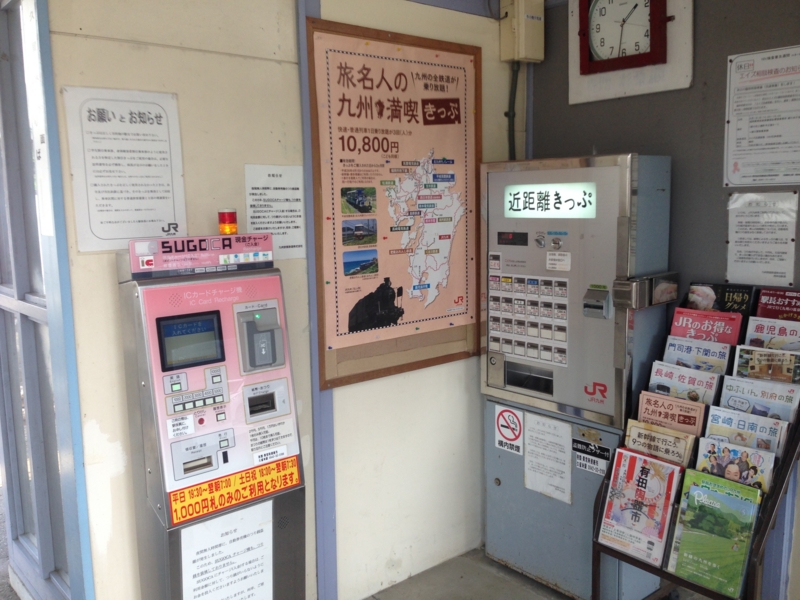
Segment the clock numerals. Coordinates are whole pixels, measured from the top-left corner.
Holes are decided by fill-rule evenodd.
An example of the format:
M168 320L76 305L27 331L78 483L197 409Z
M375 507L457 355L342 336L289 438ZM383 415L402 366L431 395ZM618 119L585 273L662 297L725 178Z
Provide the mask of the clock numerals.
M624 69L630 69L666 63L666 32L668 19L666 5L668 0L580 0L580 12L578 16L580 23L580 74L585 75Z
M650 27L649 22L650 0L630 0L626 2L616 2L616 0L594 0L591 4L589 11L589 44L594 60L604 60L645 53L650 50ZM616 46L609 46L605 38L609 38L609 42L614 41L618 42Z

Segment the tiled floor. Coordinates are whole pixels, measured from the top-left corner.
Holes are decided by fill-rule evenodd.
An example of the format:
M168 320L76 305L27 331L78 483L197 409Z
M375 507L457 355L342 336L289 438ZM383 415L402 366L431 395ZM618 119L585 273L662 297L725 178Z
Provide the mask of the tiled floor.
M455 558L375 594L369 600L564 600L568 600L567 597L486 557L482 549L477 549ZM671 596L670 600L703 600L704 597L681 589Z

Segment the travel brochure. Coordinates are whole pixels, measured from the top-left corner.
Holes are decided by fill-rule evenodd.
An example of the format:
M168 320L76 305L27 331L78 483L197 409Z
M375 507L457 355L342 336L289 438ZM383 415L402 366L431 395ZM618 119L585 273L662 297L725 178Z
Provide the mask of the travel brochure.
M731 443L750 448L774 452L779 459L782 455L786 438L788 422L777 420L714 406L709 408L709 416L706 431L706 437L712 438L724 443Z
M700 436L703 429L706 405L701 403L666 396L643 391L640 396L639 403L638 420L643 423L648 423L672 429L679 432Z
M760 348L788 351L800 351L800 322L756 317L750 317L743 345Z
M728 364L732 355L730 344L683 338L670 335L667 339L663 362L683 367L722 375L726 373Z
M800 292L783 289L767 288L763 288L760 292L757 308L756 315L758 317L780 320L785 322L800 321Z
M719 490L709 489L707 485L692 485L692 478L686 472L672 552L675 556L674 573L680 577L732 598L739 598L745 577L747 560L755 526L761 492L757 489L719 478Z
M618 449L615 454L610 486L604 508L598 542L656 566L661 566L670 522L674 497L679 484L681 467L624 449Z
M687 467L689 463L694 445L695 436L691 434L678 432L668 428L646 423L642 423L629 418L626 431L625 446L632 450Z
M766 380L753 379L730 376L725 376L722 383L720 403L721 407L789 422L794 422L800 400L800 386L793 384L788 384Z
M771 482L775 459L775 454L771 452L749 448L728 443L721 443L718 439L700 438L699 444L696 470L718 476L733 481L761 489L763 493L768 493Z
M675 310L670 334L677 337L736 345L739 341L742 318L741 313L727 312L715 312L704 310L694 310L680 307Z
M680 500L680 513L685 513L690 487L695 486L701 489L718 492L752 503L757 506L761 501L761 493L758 489L735 483L716 476L690 469L684 471L682 490ZM667 570L674 573L676 569L683 528L680 517L676 523L669 552L669 558L667 566Z
M648 391L655 393L662 394L678 398L701 403L711 405L715 397L720 376L716 374L704 372L659 361L654 361L652 368Z
M777 381L785 383L800 383L800 353L777 351L745 346L738 346L736 353L734 374L739 377Z
M685 308L704 311L739 312L743 317L747 317L751 314L754 301L754 287L750 285L691 283L688 292L685 302Z

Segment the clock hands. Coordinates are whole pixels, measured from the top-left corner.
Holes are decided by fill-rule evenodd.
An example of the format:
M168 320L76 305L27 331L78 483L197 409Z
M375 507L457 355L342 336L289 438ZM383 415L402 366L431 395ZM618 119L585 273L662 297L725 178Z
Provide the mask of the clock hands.
M637 2L632 8L627 15L622 21L620 25L621 29L620 34L620 40L618 50L618 58L620 55L622 43L622 39L624 30L624 26L638 6Z
M632 8L628 14L622 21L622 27L627 22L632 14L638 6L637 2Z

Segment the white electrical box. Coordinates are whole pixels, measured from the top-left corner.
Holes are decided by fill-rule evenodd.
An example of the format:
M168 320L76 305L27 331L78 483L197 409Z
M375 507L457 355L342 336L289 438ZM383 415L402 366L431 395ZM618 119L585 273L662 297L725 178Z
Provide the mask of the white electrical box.
M539 63L544 60L544 0L501 0L500 11L500 21L501 61L518 61Z

